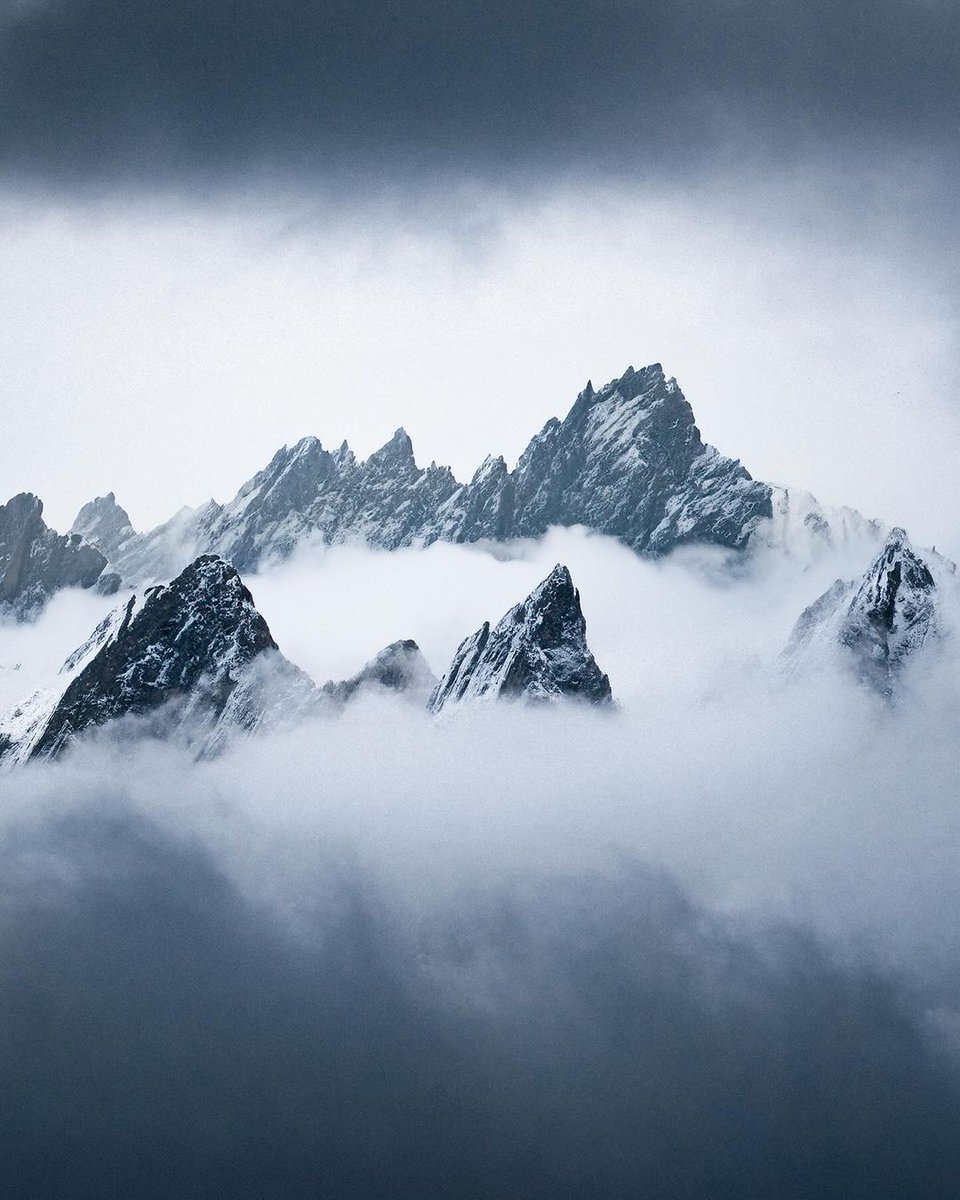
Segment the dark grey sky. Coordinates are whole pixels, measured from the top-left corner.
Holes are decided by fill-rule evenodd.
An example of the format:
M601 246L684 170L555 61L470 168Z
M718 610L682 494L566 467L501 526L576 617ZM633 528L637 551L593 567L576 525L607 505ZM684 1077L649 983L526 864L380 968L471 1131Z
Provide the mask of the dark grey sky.
M0 24L0 156L7 181L31 181L60 186L117 185L212 187L265 176L339 189L460 174L530 182L597 171L643 177L690 172L743 160L787 163L803 155L889 158L954 164L958 148L960 8L933 0L789 3L784 0L530 0L370 2L363 0L207 0L6 0Z

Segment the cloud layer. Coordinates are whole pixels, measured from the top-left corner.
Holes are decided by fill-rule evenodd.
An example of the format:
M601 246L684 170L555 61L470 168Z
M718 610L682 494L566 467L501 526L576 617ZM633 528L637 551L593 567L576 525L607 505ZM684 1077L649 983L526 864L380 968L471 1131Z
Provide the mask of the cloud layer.
M954 1132L959 1080L921 1033L910 994L871 970L839 965L809 935L785 927L751 939L699 909L668 879L628 863L611 877L578 876L466 896L409 937L362 871L333 871L318 862L312 889L329 893L323 910L306 891L299 939L242 898L205 854L103 799L4 844L1 928L0 1047L5 1064L1 1179L11 1198L121 1193L149 1197L286 1194L353 1197L612 1197L639 1190L650 1196L948 1196L960 1162Z
M80 1194L424 1196L742 1196L947 1197L960 1166L954 1128L960 1089L959 817L955 801L957 702L955 657L928 659L892 709L839 673L784 682L773 661L794 614L845 561L800 574L768 562L751 578L730 579L711 554L646 564L605 540L564 532L503 560L457 546L379 556L355 549L304 553L286 567L250 582L282 648L318 676L345 674L392 636L416 634L438 669L461 635L517 598L561 556L581 587L589 641L623 703L616 714L490 707L436 722L400 700L370 698L329 719L198 765L169 747L95 742L64 761L3 777L0 811L0 1123L3 1194L35 1198ZM51 661L90 598L66 595L25 637Z

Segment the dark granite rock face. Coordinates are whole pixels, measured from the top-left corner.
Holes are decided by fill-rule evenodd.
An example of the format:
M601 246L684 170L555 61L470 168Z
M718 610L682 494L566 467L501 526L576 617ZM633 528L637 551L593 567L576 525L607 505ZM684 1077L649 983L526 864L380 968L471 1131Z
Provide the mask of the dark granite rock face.
M322 695L337 703L348 702L365 689L377 688L404 694L415 702L425 703L436 686L437 681L415 641L407 639L392 643L377 654L359 673L344 681L325 683L321 689Z
M280 654L269 630L235 569L212 555L198 558L169 585L149 588L142 597L133 597L108 617L64 665L57 689L37 695L10 716L2 733L18 760L55 757L82 732L124 717L157 714L156 732L178 736L204 754L220 748L232 731L253 729L274 712L316 702L316 689L310 680Z
M0 613L21 620L36 616L53 593L68 587L90 588L96 584L108 561L100 551L75 534L60 535L46 525L42 517L43 503L33 494L21 493L0 507Z
M166 578L198 553L216 553L244 572L288 554L306 537L328 544L357 539L385 550L437 541L469 542L541 535L552 525L582 525L616 537L641 554L660 555L680 545L699 541L740 551L772 513L773 488L752 479L740 464L703 444L690 407L678 387L656 363L639 371L630 370L598 392L588 384L564 421L553 418L532 440L512 472L502 458L488 458L467 485L459 484L447 467L417 467L410 439L403 429L363 463L345 445L327 452L314 437L282 450L224 506L212 502L195 511L186 510L153 532L129 538L111 551L111 564L130 582Z
M451 664L430 699L428 707L435 713L453 704L484 699L517 698L535 702L571 698L602 706L611 702L610 679L600 670L586 643L586 627L579 596L567 568L558 564L551 573L523 602L515 606L491 629L488 622L461 644Z
M136 533L125 510L118 504L114 492L109 492L106 496L98 497L83 506L71 526L70 533L81 537L89 544L95 546L110 562L125 543Z
M930 565L913 550L905 531L894 528L860 581L837 582L800 616L785 652L787 659L801 660L807 655L840 647L862 682L887 695L893 694L897 677L907 659L940 635L939 588ZM943 560L948 571L954 566Z

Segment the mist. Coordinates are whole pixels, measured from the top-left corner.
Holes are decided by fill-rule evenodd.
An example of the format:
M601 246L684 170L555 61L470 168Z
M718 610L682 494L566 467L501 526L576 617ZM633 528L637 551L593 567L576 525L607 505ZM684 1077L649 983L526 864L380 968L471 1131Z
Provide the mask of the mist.
M559 560L567 563L580 590L590 644L619 701L615 712L486 704L435 720L400 697L367 694L337 717L238 743L220 759L198 764L171 745L94 736L61 761L3 776L0 812L0 1045L3 1057L4 1194L15 1196L94 1195L597 1196L948 1196L957 1173L960 812L956 804L958 701L955 650L911 673L895 706L869 694L841 669L787 678L776 660L797 613L836 577L862 572L870 553L859 547L810 567L763 557L738 574L717 551L688 551L651 564L606 538L557 529L540 543L398 551L304 546L292 560L247 580L283 652L319 680L351 673L390 639L414 636L439 673L462 637L518 600ZM66 592L34 626L0 629L0 658L26 650L51 662L94 602Z
M466 481L489 452L513 462L548 418L564 415L589 377L598 386L633 366L660 360L691 401L704 439L741 461L756 478L808 489L825 503L848 504L942 547L957 539L957 335L954 259L934 227L903 217L924 185L855 188L839 174L800 171L715 181L710 190L577 186L521 202L484 189L414 209L371 202L348 211L270 198L221 206L150 201L35 206L4 200L1 225L7 285L0 297L0 387L10 398L0 463L8 494L24 489L42 496L51 525L66 530L83 502L113 489L139 529L151 528L185 505L228 499L284 445L311 433L333 448L345 438L363 458L405 426L423 466L435 459Z

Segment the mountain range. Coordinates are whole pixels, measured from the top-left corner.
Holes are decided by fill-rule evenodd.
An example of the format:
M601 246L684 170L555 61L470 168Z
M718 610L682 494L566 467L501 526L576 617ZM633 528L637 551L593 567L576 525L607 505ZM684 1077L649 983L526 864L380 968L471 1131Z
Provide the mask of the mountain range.
M418 467L410 438L402 429L363 462L345 444L330 452L314 436L282 449L224 505L212 500L196 509L183 509L152 531L137 532L113 492L84 504L67 536L57 535L41 521L42 505L35 497L19 496L0 509L0 612L28 619L61 587L135 587L170 580L201 554L215 554L246 575L285 557L308 538L328 545L356 540L387 550L436 542L502 541L543 535L552 526L582 526L617 538L640 555L659 556L686 544L708 544L742 554L767 544L804 557L853 538L877 541L883 529L851 509L827 509L807 493L756 481L742 465L702 441L692 409L674 380L656 363L637 371L632 368L597 391L589 382L563 420L552 418L531 440L512 471L502 457L487 457L467 484L459 483L447 467Z
M380 548L540 537L552 526L580 525L617 538L641 556L660 556L687 544L722 546L737 558L769 546L806 561L824 549L854 541L872 546L873 559L861 579L839 580L801 614L781 658L787 675L840 663L877 694L894 700L907 663L948 636L960 596L955 566L934 552L918 552L901 528L888 532L849 509L824 509L811 495L755 481L741 464L702 442L689 403L656 364L624 375L596 392L588 383L563 421L552 418L532 440L511 472L502 458L487 458L468 484L458 484L447 467L417 467L410 440L402 430L362 463L345 444L331 453L312 437L283 449L228 502L183 510L155 530L138 534L112 492L85 505L65 536L46 527L39 498L22 493L0 507L0 613L17 620L31 620L58 589L92 587L104 593L137 587L67 660L54 684L22 702L0 722L0 756L7 764L53 758L100 727L179 740L199 758L217 753L238 736L290 726L306 718L334 715L366 692L391 691L437 715L477 701L582 702L603 708L612 705L611 684L589 650L579 592L562 563L506 615L465 638L439 681L412 640L394 641L350 679L318 685L282 655L244 580L309 539L328 544L358 540Z

